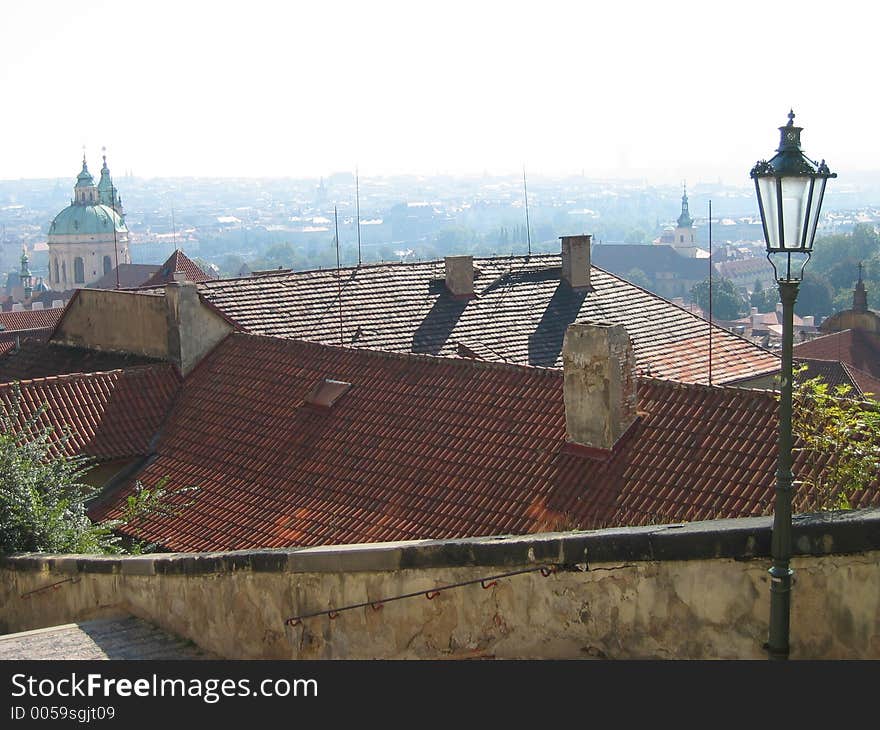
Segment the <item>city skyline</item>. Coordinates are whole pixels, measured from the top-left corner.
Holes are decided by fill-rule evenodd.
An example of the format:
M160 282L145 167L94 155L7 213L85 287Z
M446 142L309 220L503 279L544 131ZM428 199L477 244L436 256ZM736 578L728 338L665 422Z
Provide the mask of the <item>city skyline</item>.
M250 5L86 2L71 7L54 1L9 6L0 49L0 77L9 100L0 179L68 177L75 174L84 145L93 173L105 146L112 171L148 177L313 177L358 169L362 177L401 174L494 174L565 175L676 181L746 183L751 164L772 154L790 107L794 109L807 155L826 158L837 173L880 170L880 161L851 128L875 117L879 100L865 93L865 69L870 68L875 8L843 1L833 13L803 6L796 13L750 1L737 4L736 14L708 16L701 4L681 1L660 6L634 1L599 9L568 2L548 2L538 11L524 3L373 3L369 7L334 1L315 7L256 1Z

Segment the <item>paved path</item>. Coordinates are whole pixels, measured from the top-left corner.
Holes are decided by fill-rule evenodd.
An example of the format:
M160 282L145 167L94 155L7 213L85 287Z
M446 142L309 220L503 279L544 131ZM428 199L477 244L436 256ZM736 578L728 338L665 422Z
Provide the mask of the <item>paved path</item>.
M217 659L190 642L168 633L143 620L130 616L116 618L100 619L12 634L0 635L0 660L91 660L114 659L128 660L151 659L159 660L178 659Z

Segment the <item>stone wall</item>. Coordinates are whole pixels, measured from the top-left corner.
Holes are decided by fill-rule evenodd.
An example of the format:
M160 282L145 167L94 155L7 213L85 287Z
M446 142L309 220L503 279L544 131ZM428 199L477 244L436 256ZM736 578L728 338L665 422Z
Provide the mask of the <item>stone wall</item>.
M122 613L137 615L226 658L634 658L763 659L768 619L770 518L749 519L542 535L299 549L116 557L22 555L4 558L0 567L0 631L13 632ZM880 509L795 518L795 584L792 600L792 659L880 659ZM325 613L289 626L286 618L365 604L331 617ZM427 591L468 582L445 590L428 600ZM529 571L482 582L478 580L516 571Z
M63 344L93 349L131 353L168 360L167 309L164 297L110 290L80 289L70 302L52 339Z

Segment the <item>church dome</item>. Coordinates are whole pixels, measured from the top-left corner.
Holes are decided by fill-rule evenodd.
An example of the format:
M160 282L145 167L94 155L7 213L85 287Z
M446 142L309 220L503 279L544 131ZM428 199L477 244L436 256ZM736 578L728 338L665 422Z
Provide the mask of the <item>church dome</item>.
M52 222L48 232L50 236L75 235L90 235L113 234L114 226L117 233L128 231L122 219L110 206L102 204L92 205L73 204L61 211Z

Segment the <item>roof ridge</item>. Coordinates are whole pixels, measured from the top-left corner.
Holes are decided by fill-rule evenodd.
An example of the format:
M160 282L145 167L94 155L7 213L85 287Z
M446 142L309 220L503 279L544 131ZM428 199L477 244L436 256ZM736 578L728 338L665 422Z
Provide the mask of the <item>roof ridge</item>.
M393 351L320 342L255 333L243 332L231 332L223 342L236 336L304 346L315 349L327 349L360 354L372 358L441 364L452 363L457 367L470 367L485 369L515 371L539 374L551 377L561 378L563 374L562 368L557 368L470 358L445 356L426 353L417 353Z
M742 397L746 396L763 398L768 394L775 394L775 390L768 388L746 388L731 384L690 383L671 379L656 378L652 376L638 375L638 381L673 390L698 390L714 392L722 391Z

